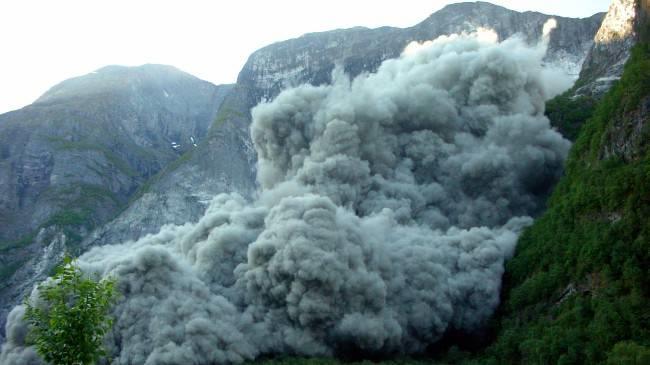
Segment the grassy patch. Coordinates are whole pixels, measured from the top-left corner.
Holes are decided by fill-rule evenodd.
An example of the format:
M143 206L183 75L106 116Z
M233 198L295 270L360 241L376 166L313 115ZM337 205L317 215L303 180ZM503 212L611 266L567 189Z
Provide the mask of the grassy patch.
M102 153L108 162L121 172L130 177L136 177L141 175L131 168L129 164L109 149L99 144L88 141L68 141L64 139L56 137L48 137L49 141L55 144L56 149L61 150L96 151Z
M6 281L23 265L25 261L24 260L22 261L18 261L9 263L0 267L0 289L5 287L6 285Z
M129 199L129 204L125 208L140 198L145 194L151 191L151 188L164 176L174 171L187 162L192 158L195 149L191 149L186 152L173 161L160 171L145 181L136 191Z
M212 131L224 124L228 120L234 118L244 118L246 117L243 113L228 106L222 106L219 110L215 119L211 127Z
M56 213L45 222L42 226L50 226L54 225L62 227L65 226L73 226L75 227L88 226L89 220L89 211L79 211L70 209L66 209Z
M36 235L36 233L30 233L16 240L10 241L6 241L0 242L0 252L6 251L27 246L32 242Z

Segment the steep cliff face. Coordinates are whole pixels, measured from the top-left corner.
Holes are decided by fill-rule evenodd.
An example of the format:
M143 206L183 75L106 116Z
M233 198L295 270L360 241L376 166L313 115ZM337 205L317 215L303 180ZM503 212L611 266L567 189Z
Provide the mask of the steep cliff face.
M84 247L121 242L157 232L159 228L165 224L181 224L195 221L202 216L210 200L219 193L236 192L248 198L255 192L255 153L249 136L250 108L251 103L247 90L236 85L231 87L206 137L194 148L169 165L149 181L137 192L132 204L114 220L93 232L83 242Z
M611 88L612 84L620 78L623 71L623 67L630 55L630 50L638 39L635 23L639 19L638 15L640 3L635 0L615 0L611 5L594 39L594 44L587 57L580 76L582 86L578 89L577 94L592 95L598 97Z
M603 135L603 142L598 155L602 159L619 159L628 163L641 159L648 149L650 141L650 96L644 94L650 86L641 84L636 91L640 95L630 100L626 100L627 104L620 107L624 110L619 114L612 117L608 128ZM625 28L634 38L635 44L639 43L636 57L641 59L643 52L642 48L650 43L650 23L648 19L650 12L650 0L637 0L635 6L635 14L631 22L633 27L629 29L629 22L625 22ZM639 65L626 71L631 74L636 72L637 82L644 79L644 73L648 71ZM634 51L634 47L627 52L631 55Z
M422 22L412 27L403 29L386 27L374 29L356 28L307 34L299 38L277 43L261 49L252 54L240 74L237 82L254 90L256 98L272 98L283 88L304 83L319 84L328 82L334 65L341 65L352 77L364 71L374 71L384 60L397 57L410 42L430 40L446 34L475 31L480 28L488 28L496 31L501 40L520 33L530 42L536 42L541 38L543 25L552 16L531 12L519 13L485 2L451 4L432 15ZM547 61L561 67L568 73L577 76L583 61L593 43L593 38L603 18L603 13L584 19L574 19L557 17L558 27L551 36Z
M573 88L562 95L547 103L547 114L553 125L561 131L568 139L575 140L581 127L593 112L596 104L604 95L621 77L624 65L630 56L632 47L637 43L647 37L648 31L645 26L648 9L648 0L614 0L602 24L594 38L594 43L585 60L583 69ZM619 133L618 144L629 146L629 141Z

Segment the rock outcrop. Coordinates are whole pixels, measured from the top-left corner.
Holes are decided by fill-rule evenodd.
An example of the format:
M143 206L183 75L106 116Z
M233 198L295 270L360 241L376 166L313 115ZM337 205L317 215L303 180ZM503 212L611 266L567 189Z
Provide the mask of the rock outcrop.
M594 43L585 61L584 66L580 74L580 85L576 93L580 95L587 95L599 97L609 90L614 82L620 79L623 72L623 67L630 56L631 49L638 39L638 33L636 29L636 24L639 19L638 14L640 10L638 0L614 0L600 28L594 38Z

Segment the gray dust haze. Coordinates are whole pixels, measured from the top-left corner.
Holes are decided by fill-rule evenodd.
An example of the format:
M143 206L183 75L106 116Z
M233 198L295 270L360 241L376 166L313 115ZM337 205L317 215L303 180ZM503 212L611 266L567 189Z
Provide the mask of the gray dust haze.
M415 353L438 340L448 330L472 331L485 323L498 304L504 262L512 256L518 236L541 208L550 188L561 172L570 144L549 126L549 121L543 116L545 101L567 86L566 78L542 66L547 42L529 47L519 39L491 42L479 34L444 37L420 47L412 47L399 59L387 61L375 72L352 80L336 69L331 86L298 86L253 109L252 135L258 155L259 196L252 202L235 195L218 195L200 222L165 228L138 241L94 248L78 260L84 271L117 278L123 298L114 309L115 327L106 340L115 364L192 364L237 363L269 353L334 355L346 350L372 354ZM21 320L24 309L20 305L10 313L0 364L38 364L33 349L24 346L26 328Z

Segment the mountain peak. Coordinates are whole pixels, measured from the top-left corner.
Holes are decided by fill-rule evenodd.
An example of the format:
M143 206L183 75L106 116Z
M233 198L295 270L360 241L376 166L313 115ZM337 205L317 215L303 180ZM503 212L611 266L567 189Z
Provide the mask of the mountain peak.
M462 9L466 9L484 7L489 7L503 9L507 9L503 7L489 2L481 1L467 1L465 2L452 3L447 5L442 9L455 9L453 10Z
M595 40L597 44L607 44L623 40L634 37L634 24L637 17L637 7L636 0L615 0L611 5L600 29L596 35Z
M70 98L85 97L134 91L145 88L163 88L173 85L178 85L183 83L200 81L199 79L173 66L157 64L146 64L132 67L128 66L114 65L105 66L87 74L65 80L51 88L34 102L43 103L66 100Z
M474 2L463 2L448 4L438 11L431 14L430 18L436 15L452 13L458 15L465 14L469 12L480 11L491 11L512 12L516 12L509 9L492 3L481 1L476 1Z
M185 72L173 66L169 65L159 64L154 64L148 63L143 65L135 66L111 65L104 66L92 72L93 73L106 73L110 74L131 73L144 73L157 72L175 74L186 74Z

